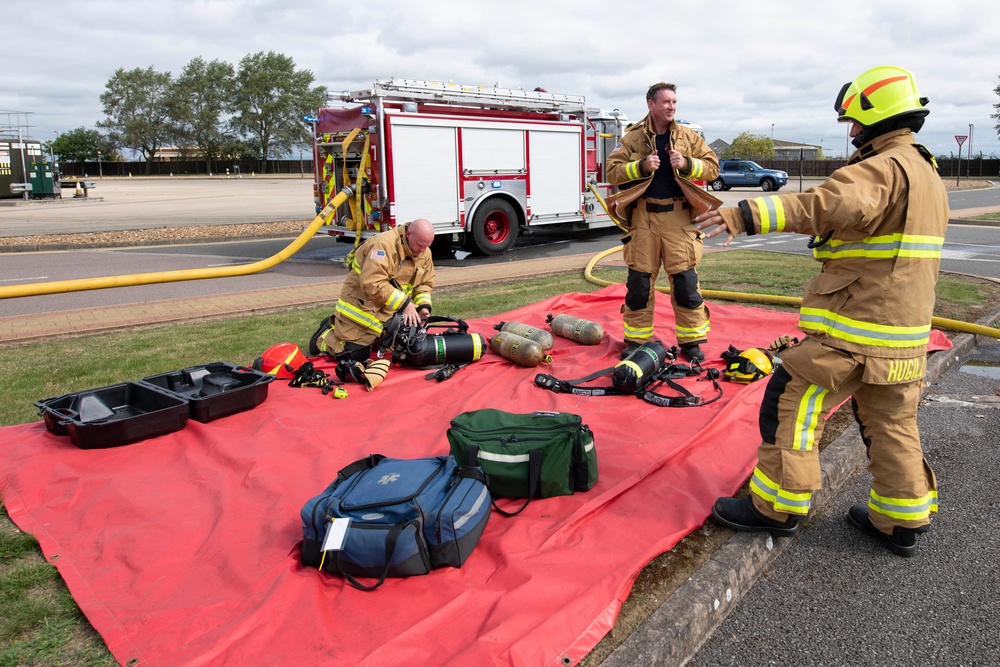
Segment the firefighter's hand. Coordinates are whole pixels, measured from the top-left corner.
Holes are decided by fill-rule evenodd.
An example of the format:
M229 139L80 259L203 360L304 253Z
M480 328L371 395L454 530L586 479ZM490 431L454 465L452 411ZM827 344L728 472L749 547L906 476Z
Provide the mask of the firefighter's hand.
M412 302L407 304L402 312L403 322L406 326L415 327L420 327L421 323L421 318Z
M647 173L653 173L660 167L660 159L658 153L654 152L645 158L642 164L643 170Z
M431 314L431 310L428 306L424 305L417 308L417 312L418 316L421 321L421 323L425 322L427 318Z
M713 210L699 215L692 219L697 230L705 233L706 238L711 238L724 232L728 233L728 237L722 246L727 247L735 237L729 229L725 220L718 210ZM709 232L703 231L711 227L717 227Z
M687 159L683 154L675 150L669 150L669 160L672 167L676 169L681 169L687 167Z

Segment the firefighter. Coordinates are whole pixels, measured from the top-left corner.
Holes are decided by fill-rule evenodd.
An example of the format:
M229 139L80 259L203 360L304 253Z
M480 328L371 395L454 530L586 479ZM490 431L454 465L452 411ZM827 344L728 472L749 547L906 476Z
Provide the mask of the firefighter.
M403 325L417 327L430 315L432 307L431 298L435 275L430 248L434 235L433 225L427 219L418 219L378 234L359 245L350 261L349 271L333 314L323 320L310 342L309 351L313 357L322 354L337 355L346 352L346 356L358 362L369 359L372 344L383 335L383 325L396 313L401 313Z
M649 88L646 95L648 114L642 121L631 126L607 161L609 181L619 186L620 190L636 189L622 216L627 222L628 231L622 238L624 260L628 266L627 293L622 307L625 347L621 354L623 360L642 344L653 340L655 284L661 265L670 278L671 300L676 320L676 338L682 355L692 361L702 361L705 357L699 345L706 342L709 329L709 312L700 294L696 269L702 255L702 236L691 223L691 209L676 181L677 175L713 181L719 174L719 160L699 134L675 121L677 98L675 84L658 82Z
M782 353L782 362L769 381L760 410L761 443L750 483L750 499L720 498L712 513L720 523L737 530L768 531L776 535L792 535L809 512L813 492L822 487L818 450L824 413L849 397L866 446L872 480L868 503L851 506L847 518L851 525L876 538L901 557L915 554L918 533L925 533L937 508L937 480L922 454L916 416L925 368L940 257L949 213L946 192L929 150L914 142L928 112L910 71L887 65L868 70L843 87L835 103L839 122L849 122L856 151L826 182L803 193L742 200L736 208L706 213L695 218L699 231L718 225L707 237L722 233L751 235L785 231L814 235L810 245L823 270L805 286L798 327L808 336Z

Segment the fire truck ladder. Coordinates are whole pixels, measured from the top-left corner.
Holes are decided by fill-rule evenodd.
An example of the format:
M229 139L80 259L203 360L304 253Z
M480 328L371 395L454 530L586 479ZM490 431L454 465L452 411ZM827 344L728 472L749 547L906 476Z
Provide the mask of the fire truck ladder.
M555 94L540 90L528 91L517 89L465 85L395 78L376 80L372 87L365 90L328 94L328 100L338 100L344 102L363 102L378 98L396 102L421 101L431 103L501 109L577 113L585 111L585 96Z

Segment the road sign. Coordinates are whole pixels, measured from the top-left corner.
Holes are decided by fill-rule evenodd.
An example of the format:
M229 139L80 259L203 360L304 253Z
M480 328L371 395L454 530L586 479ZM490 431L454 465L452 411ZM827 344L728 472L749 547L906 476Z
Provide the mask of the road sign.
M955 135L955 138L960 148L968 138L968 135Z

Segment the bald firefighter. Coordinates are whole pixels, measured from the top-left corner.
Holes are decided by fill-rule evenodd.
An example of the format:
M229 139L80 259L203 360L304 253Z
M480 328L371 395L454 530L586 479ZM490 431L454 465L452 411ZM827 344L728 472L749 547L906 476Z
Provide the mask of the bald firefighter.
M691 210L676 180L678 176L714 180L719 174L719 160L699 134L675 121L677 101L676 86L670 83L656 83L649 88L646 95L648 114L641 122L631 126L607 161L608 179L622 190L637 188L638 197L628 204L621 216L628 222L628 231L622 238L624 260L628 266L627 293L622 307L625 347L621 354L623 360L642 344L653 340L655 284L661 265L670 278L670 294L676 322L676 338L682 355L692 361L702 361L705 357L699 346L707 341L710 314L700 294L696 269L703 253L702 236L691 223Z
M835 103L839 121L850 123L855 150L847 166L837 170L825 183L802 193L743 200L736 207L697 216L696 225L710 237L723 233L752 235L780 232L810 233L814 257L822 264L822 271L805 286L798 327L807 334L802 342L786 350L768 384L760 410L761 443L750 483L750 498L719 498L713 509L714 518L730 528L792 536L810 510L813 492L822 487L818 449L825 412L850 397L867 451L872 482L867 503L851 506L847 522L877 539L899 556L912 556L916 550L917 535L925 532L938 505L936 479L922 452L917 425L917 410L925 368L940 257L949 213L946 192L930 152L913 139L929 112L910 71L885 65L870 70L844 86Z
M416 327L432 312L431 294L435 276L430 247L434 237L433 224L425 219L417 219L409 223L378 234L359 245L354 254L334 312L329 318L324 318L310 342L309 350L312 357L320 354L339 355L345 352L352 360L363 361L369 358L372 344L382 336L384 323L397 313L401 313L404 325Z

